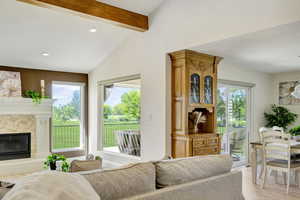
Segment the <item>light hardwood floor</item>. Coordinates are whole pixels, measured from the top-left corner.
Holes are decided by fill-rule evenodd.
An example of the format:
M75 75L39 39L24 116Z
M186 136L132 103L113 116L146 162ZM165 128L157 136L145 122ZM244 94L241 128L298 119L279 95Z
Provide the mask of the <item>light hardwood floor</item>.
M257 185L252 184L251 168L249 167L250 168L245 168L241 169L243 172L243 193L245 197L246 200L300 200L300 188L296 186L292 186L291 185L289 194L286 194L286 189L285 185L279 184L275 184L275 181L273 177L268 178L265 189L261 189L260 183L259 181ZM277 179L283 178L279 176L279 178Z

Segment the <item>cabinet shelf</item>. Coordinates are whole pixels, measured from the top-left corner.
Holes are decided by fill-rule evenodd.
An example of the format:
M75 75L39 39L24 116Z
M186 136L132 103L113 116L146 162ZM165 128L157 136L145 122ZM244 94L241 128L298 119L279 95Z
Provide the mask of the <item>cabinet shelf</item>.
M213 110L215 107L215 105L211 104L189 104L188 107L188 112L191 112L197 108L202 108L206 109L210 112L213 112Z
M216 107L215 106L214 104L190 104L187 106L193 107L206 108Z

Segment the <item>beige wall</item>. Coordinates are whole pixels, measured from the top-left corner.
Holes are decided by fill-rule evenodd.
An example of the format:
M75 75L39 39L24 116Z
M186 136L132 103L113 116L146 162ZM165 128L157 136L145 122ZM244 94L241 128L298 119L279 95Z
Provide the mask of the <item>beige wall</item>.
M279 104L279 84L280 82L293 81L299 81L300 79L300 71L296 72L291 72L274 74L272 78L273 78L273 93L272 91L273 96L273 100L275 104ZM300 105L283 105L291 111L299 115L299 116L296 122L289 127L290 128L291 128L297 125L300 125Z
M135 33L128 39L102 63L100 63L96 69L89 73L89 114L90 150L94 153L97 149L97 143L100 139L97 134L97 82L103 80L135 74L141 74L142 80L142 115L141 129L142 133L142 159L147 160L160 159L169 154L169 138L170 128L169 115L170 111L169 106L169 91L170 91L168 74L169 69L166 64L166 54L173 51L184 49L219 40L261 30L283 24L289 23L300 20L300 13L298 9L300 6L300 1L292 0L283 1L281 0L262 0L242 1L230 0L222 1L200 0L191 0L187 1L179 0L166 0L161 6L150 18L150 30L144 33ZM243 80L258 82L255 94L258 107L264 108L266 101L260 104L259 99L263 96L268 96L263 91L268 90L264 76L258 76L259 73L248 72L254 76L249 76L247 72L240 72L244 74ZM236 68L228 66L226 71L220 71L220 78L237 79L243 78L235 76L236 72ZM261 118L257 117L257 127Z

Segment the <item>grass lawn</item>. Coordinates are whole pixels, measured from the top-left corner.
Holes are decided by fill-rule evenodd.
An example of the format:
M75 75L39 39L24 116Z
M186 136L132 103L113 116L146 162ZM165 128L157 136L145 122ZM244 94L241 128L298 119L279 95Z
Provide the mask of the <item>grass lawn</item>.
M80 127L79 122L73 121L69 122L55 122L54 121L52 130L53 132L53 149L57 149L70 148L80 147ZM139 130L140 126L138 122L105 122L104 126L103 143L104 147L118 146L117 145L117 143L114 131L121 130Z

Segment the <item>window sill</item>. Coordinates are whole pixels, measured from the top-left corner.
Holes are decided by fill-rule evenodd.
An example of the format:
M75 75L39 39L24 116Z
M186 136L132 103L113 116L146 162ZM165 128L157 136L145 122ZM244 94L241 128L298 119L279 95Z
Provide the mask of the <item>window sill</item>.
M54 153L62 155L66 157L67 158L77 157L86 155L86 151L84 149L80 148L68 148L66 149L60 149L52 150L52 153Z
M101 154L104 160L107 160L111 162L116 163L120 165L122 165L132 163L141 162L141 157L138 157L124 154L115 152L103 151L102 150L100 154Z

